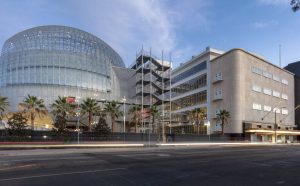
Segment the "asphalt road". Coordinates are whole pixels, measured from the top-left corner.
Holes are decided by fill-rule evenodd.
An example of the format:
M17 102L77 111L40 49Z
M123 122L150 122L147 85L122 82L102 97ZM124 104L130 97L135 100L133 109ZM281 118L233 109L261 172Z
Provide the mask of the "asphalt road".
M237 185L300 185L300 146L213 146L209 147L178 147L139 149L84 149L50 150L6 151L0 151L0 186L23 185L56 186L60 185L69 186L81 185L85 186L92 185L126 185L130 186L139 185L156 185L160 186L175 185L228 185L232 186Z

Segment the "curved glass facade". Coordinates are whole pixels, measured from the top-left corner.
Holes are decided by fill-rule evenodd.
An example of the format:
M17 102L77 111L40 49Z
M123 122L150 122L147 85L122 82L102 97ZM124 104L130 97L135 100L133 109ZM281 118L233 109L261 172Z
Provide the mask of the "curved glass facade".
M23 84L47 84L73 86L101 91L106 91L110 89L109 83L110 69L111 65L123 67L125 66L119 55L110 47L100 39L86 32L73 28L62 26L43 26L30 29L19 33L6 41L3 47L1 63L2 68L0 86Z
M57 90L57 94L52 96L76 94L68 90L84 90L83 92L91 91L94 94L98 92L103 93L109 93L111 90L111 66L125 67L121 57L108 45L103 41L95 36L79 29L63 26L40 26L23 31L10 38L5 42L1 52L0 65L0 87L22 87L24 94L32 94L29 87L47 87L47 90L52 87L60 87L66 89L62 91ZM44 99L47 94L39 95Z

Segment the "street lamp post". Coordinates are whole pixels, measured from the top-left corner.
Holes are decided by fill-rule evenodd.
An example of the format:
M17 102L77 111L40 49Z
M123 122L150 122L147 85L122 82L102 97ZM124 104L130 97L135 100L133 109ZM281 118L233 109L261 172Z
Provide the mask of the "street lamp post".
M126 120L125 107L126 100L125 95L123 99L122 98L123 104L123 130L124 134L126 131L125 130L126 124Z
M79 107L80 97L76 97L77 105L76 115L77 117L77 130L76 128L77 132L77 144L79 144L80 143L79 138L80 132L79 123L80 109Z
M210 121L208 119L207 122L206 121L205 126L207 126L207 134L209 137L209 142L210 140Z

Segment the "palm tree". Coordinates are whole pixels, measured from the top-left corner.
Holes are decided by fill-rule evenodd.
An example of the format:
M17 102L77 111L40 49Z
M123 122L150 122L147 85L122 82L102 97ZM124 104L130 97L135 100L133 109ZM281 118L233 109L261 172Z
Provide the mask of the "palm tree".
M135 133L137 133L137 129L138 123L139 125L142 118L141 109L142 108L138 105L134 105L130 108L129 113L132 114L132 120L135 126Z
M228 121L229 117L230 119L230 115L229 111L228 111L224 109L223 110L219 110L221 111L217 114L217 120L221 121L222 129L222 135L224 135L224 126Z
M199 136L199 126L202 122L203 123L204 120L206 116L206 112L204 108L197 108L193 110L193 114L195 119L196 119L197 125L197 133Z
M109 114L111 118L112 125L111 127L113 133L114 131L115 120L120 116L122 116L122 113L119 108L120 108L120 106L118 102L116 101L112 101L110 102L105 105L105 109L106 113L108 113Z
M83 115L87 113L88 115L88 122L89 132L91 132L91 128L92 120L93 119L92 116L100 111L100 108L96 101L97 100L95 100L91 98L87 98L85 101L84 99L82 104L81 102L80 108L81 106L81 110Z
M29 113L30 117L31 125L31 129L34 130L34 123L36 115L36 114L41 115L41 114L43 115L47 114L47 110L44 104L44 100L42 99L37 98L36 96L32 96L28 94L27 96L22 103L19 103L19 105L22 111Z
M158 117L159 115L159 111L156 105L152 105L150 109L150 114L152 118L152 123L153 129L155 125L154 126L155 121ZM159 130L159 125L157 128L157 133L158 135L160 131Z
M63 125L59 127L64 130L65 128L66 120L66 116L69 114L74 112L75 105L72 104L67 102L67 99L68 98L59 96L58 99L55 100L54 103L51 104L52 111L51 111L55 116L55 118L60 118L60 120L64 122L60 123Z
M8 98L6 97L4 97L0 96L0 123L2 123L3 118L5 114L6 113L9 106Z

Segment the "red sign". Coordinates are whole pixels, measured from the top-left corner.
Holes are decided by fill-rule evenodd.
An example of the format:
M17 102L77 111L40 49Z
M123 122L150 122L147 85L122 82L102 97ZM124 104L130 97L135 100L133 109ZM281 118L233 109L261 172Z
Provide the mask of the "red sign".
M149 117L150 115L150 110L146 108L144 108L143 110L142 108L141 114L142 112L142 117L145 118Z
M67 103L72 104L70 103L75 103L76 100L75 97L67 97L66 100Z

